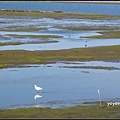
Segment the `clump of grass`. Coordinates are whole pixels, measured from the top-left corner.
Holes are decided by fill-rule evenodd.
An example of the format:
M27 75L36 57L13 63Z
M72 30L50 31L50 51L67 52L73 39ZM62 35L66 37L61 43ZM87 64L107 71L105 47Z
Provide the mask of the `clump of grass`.
M102 35L90 36L84 38L110 38L108 39L113 38L120 38L120 31L105 31L101 32L97 32L101 34Z
M24 43L21 42L6 42L4 43L0 42L0 46L11 45L19 45Z
M83 104L88 104L91 105L89 104L99 105L100 103L99 101L91 101L93 102L86 101L88 102L83 102ZM102 105L106 106L107 104L107 102L105 101L101 101L101 104Z
M19 45L23 43L20 42L9 42L9 45Z
M57 28L70 30L79 31L83 31L96 30L111 30L116 29L118 28L113 28L106 26L96 26L98 27L92 26L80 26L74 27L76 26L72 27L73 26L69 27L71 26L66 26L64 27L62 26Z
M7 66L7 64L0 64L0 69L8 67Z
M6 44L1 42L0 41L0 46L4 46Z
M21 31L25 32L36 31L42 30L46 30L48 28L33 28L29 27L31 28L27 27L29 28L22 27L22 28L17 29L17 31Z
M62 38L62 36L54 35L21 35L11 34L7 34L7 36L9 36L19 38L23 38L27 37L32 38Z
M31 32L35 31L46 30L48 28L38 28L28 27L14 26L8 26L10 27L5 27L7 28L2 31L13 32L19 32L17 31L21 32L19 31L24 32Z
M103 66L63 66L63 68L81 68L94 69L98 69L111 70L120 70L120 68L114 67L109 67L105 66L107 67Z

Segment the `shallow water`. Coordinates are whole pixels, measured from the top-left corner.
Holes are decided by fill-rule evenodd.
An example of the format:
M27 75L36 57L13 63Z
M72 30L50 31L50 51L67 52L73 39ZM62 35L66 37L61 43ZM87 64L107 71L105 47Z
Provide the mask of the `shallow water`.
M70 68L62 68L65 66L89 66L116 67L120 69L120 63L114 62L90 61L92 62L66 62L62 61L64 62L59 62L55 64L41 65L30 65L33 67L19 68L13 68L1 69L0 72L0 91L4 91L5 92L1 92L0 107L1 108L9 108L30 107L53 107L51 108L68 107L73 106L80 105L85 101L97 101L98 99L97 89L99 88L101 93L101 99L106 101L109 100L116 100L116 102L119 102L119 93L120 89L119 84L119 76L120 70L112 70L100 69ZM38 93L34 88L34 84L38 84L37 85L42 87L43 89L42 93ZM34 99L35 95L41 95L42 97Z
M0 38L0 42L4 43L7 42L22 42L26 44L16 45L14 45L0 46L0 50L32 50L30 51L39 50L57 50L64 49L77 48L81 48L85 47L85 43L84 40L86 40L86 38L81 38L81 37L97 35L102 35L97 33L99 31L86 31L82 30L80 31L78 30L76 31L64 29L60 29L60 27L79 27L83 26L98 27L102 26L111 27L120 27L120 21L119 19L107 20L103 20L79 19L65 19L57 20L50 18L29 17L11 17L3 16L5 17L0 17L0 21L6 23L2 23L0 27L0 32L2 37ZM111 45L115 45L120 44L120 40L118 39L87 39L87 48L88 47L106 46ZM15 32L5 31L8 30L14 30L18 27L37 27L35 26L42 28L47 28L47 30L43 30L31 32L23 32L19 31ZM30 35L38 36L41 35L53 35L62 36L62 38L48 38L49 40L54 41L54 40L59 42L46 43L43 43L46 39L45 40L41 38L33 38L27 37ZM18 36L18 38L14 35L18 35L22 37L19 38ZM41 41L42 40L42 43L37 43ZM34 42L34 44L32 43L29 42Z
M72 39L59 39L59 42L58 43L54 43L38 44L28 44L16 45L12 45L4 46L0 47L0 50L27 50L31 51L40 50L59 50L64 49L77 48L92 47L107 46L117 45L120 44L120 39L96 39L98 40L92 39L87 39L87 46L85 46L85 42L83 41L86 39L74 39L76 40Z

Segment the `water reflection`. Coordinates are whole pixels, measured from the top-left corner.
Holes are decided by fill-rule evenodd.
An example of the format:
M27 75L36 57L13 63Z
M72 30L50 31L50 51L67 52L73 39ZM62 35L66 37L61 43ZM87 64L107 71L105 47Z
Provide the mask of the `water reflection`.
M40 93L35 95L34 98L35 99L41 98L42 97L42 93L40 91Z

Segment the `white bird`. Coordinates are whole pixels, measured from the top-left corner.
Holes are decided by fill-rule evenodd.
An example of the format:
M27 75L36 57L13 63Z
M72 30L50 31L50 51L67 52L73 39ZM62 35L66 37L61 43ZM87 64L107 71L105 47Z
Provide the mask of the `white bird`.
M34 85L35 88L38 92L38 90L42 90L42 88L37 86L38 85Z
M87 40L84 40L84 42L87 42Z

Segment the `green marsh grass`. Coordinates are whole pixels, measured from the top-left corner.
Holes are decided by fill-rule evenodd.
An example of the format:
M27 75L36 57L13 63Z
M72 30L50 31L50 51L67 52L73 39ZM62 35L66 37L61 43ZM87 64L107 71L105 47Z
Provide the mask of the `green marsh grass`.
M7 64L0 64L0 69L8 67L7 66Z
M62 38L62 36L54 35L21 35L11 34L7 34L7 36L15 37L19 38L23 38L27 37L32 38Z
M94 105L90 106L79 106L68 108L60 108L56 109L46 108L23 108L8 110L0 110L0 118L69 118L67 119L74 118L120 118L120 106L112 106L108 107L104 105L102 106L96 105L92 106Z
M115 30L119 28L113 28L105 26L96 26L98 27L92 26L82 26L74 27L76 26L72 27L66 27L68 26L64 27L59 27L57 28L70 30L79 31L84 31L82 30L86 31L93 30L91 31L96 30L111 30L115 29Z
M57 62L58 61L98 61L96 60L103 61L120 61L120 45L115 45L117 46L105 46L101 47L87 48L77 48L65 50L57 50L39 51L34 51L16 50L12 50L0 51L0 63L3 64L39 64L37 63L42 64L46 63L46 64L53 61Z
M107 18L111 19L115 19L120 18L120 16L109 15L95 14L91 14L77 13L69 13L65 12L61 13L51 12L46 12L32 11L27 11L19 12L16 10L12 11L8 10L0 10L0 15L2 16L6 15L11 16L27 16L40 17L44 17L48 18L46 17L51 18L57 19L68 18L81 18L96 19L109 19Z
M0 42L0 46L11 45L19 45L24 43L21 42L6 42L4 43Z
M16 26L12 26L8 27L5 27L7 28L1 31L14 32L19 32L17 31L22 32L31 32L35 31L46 30L48 28L38 28L28 27L24 27L18 26L20 27Z
M117 31L111 30L113 31L109 31L97 32L101 34L102 35L90 36L84 38L97 38L95 39L100 38L110 38L108 39L115 38L120 38L120 30L118 31Z

